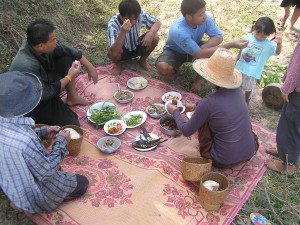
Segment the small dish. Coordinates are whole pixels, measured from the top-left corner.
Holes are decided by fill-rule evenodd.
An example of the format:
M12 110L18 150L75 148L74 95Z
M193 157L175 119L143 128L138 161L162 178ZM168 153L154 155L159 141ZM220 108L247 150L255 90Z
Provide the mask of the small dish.
M114 97L118 103L125 104L133 100L134 97L134 93L132 91L128 90L123 90L119 91L121 92L117 91L114 93Z
M176 92L168 92L162 95L162 101L166 103L167 101L172 100L179 100L179 102L182 98L182 95L180 93Z
M149 104L147 108L146 107L146 111L151 117L156 118L160 118L164 115L166 114L166 110L165 109L164 104L156 103L152 103L154 104Z
M174 119L171 115L166 115L162 117L161 117L159 121L160 127L160 129L164 134L176 137L177 135L178 137L181 133L181 132L178 128L176 123Z
M185 111L185 107L182 103L182 102L177 100L176 103L176 107L177 107L181 114L182 113ZM168 113L167 106L168 104L172 104L175 105L175 104L171 103L175 100L170 100L166 102L165 105L165 109Z
M155 145L155 146L148 148L142 148L132 147L135 149L139 151L145 152L148 151L155 149L158 145ZM156 134L152 133L149 133L150 137L154 140L158 139L159 138ZM138 135L134 140L134 141L138 141L142 139L141 136L142 135Z
M105 123L103 128L106 134L107 133L109 135L116 136L122 134L126 129L126 125L124 121L122 120L112 119L114 120L110 120Z
M122 118L126 126L126 128L134 128L139 126L145 122L147 118L147 114L145 112L141 111L133 111L124 115L123 118ZM134 120L138 121L138 123L133 123L134 122L136 121ZM128 125L128 123L132 123L132 125Z
M98 148L104 153L109 154L113 153L117 151L121 145L121 142L119 138L110 136L105 136L98 140L97 145Z
M88 120L93 123L97 123L92 118L91 119L92 115L93 110L100 110L113 109L115 110L111 110L115 112L116 107L113 103L109 102L97 102L90 106L86 113L87 117ZM119 115L113 115L112 113L112 118L110 119L116 119L113 117L118 117L119 119ZM104 121L100 123L97 125L102 125L106 122L108 121L102 120Z
M192 119L191 118L194 113L194 111L190 112L186 112L186 115L188 119Z
M143 89L147 87L148 83L147 79L146 79L142 77L134 77L130 78L127 82L127 86L131 89L135 90L139 90Z

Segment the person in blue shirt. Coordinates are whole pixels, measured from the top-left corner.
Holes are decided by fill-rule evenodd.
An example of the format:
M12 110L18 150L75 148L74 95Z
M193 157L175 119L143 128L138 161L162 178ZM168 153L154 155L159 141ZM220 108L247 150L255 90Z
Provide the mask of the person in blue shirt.
M171 81L175 79L175 76L178 71L180 66L184 63L193 61L194 59L205 58L209 58L215 51L219 47L228 48L238 48L240 49L246 47L248 43L246 40L239 40L230 42L220 45L224 39L221 31L212 18L206 11L206 2L203 0L182 0L181 7L182 16L173 22L170 28L166 43L162 53L158 58L156 62L156 67L159 74ZM198 75L191 89L193 91L197 91L202 83ZM208 35L208 40L203 43L203 36Z
M281 34L277 34L274 39L274 41L269 40L268 37L272 34L276 33L274 22L268 17L260 17L255 23L252 28L251 32L244 38L250 42L247 47L240 51L236 67L243 75L242 89L245 93L245 100L248 106L250 101L252 94L257 82L261 77L264 67L267 61L272 55L276 55L280 54L282 47L282 38Z
M109 46L107 55L109 59L113 62L113 69L112 73L116 75L120 74L122 70L122 66L121 61L128 60L133 58L140 57L138 62L141 67L146 70L150 70L150 67L146 61L151 52L152 52L158 43L159 39L157 33L161 25L161 23L158 19L142 10L140 4L135 0L122 0L119 5L119 13L111 17L111 18L108 24L108 42ZM149 31L141 35L141 29L144 28Z
M88 179L84 176L79 174L72 174L61 170L60 163L69 153L66 147L71 138L69 130L63 130L59 132L60 126L45 126L34 129L35 125L33 118L23 116L33 110L38 104L42 95L42 85L38 77L30 73L15 71L0 74L0 163L1 167L0 172L0 187L11 202L11 207L29 216L34 213L47 212L54 210L65 200L82 196L87 190L89 183ZM48 152L43 145L42 141L49 138L53 142L51 151ZM80 71L73 62L72 69Z

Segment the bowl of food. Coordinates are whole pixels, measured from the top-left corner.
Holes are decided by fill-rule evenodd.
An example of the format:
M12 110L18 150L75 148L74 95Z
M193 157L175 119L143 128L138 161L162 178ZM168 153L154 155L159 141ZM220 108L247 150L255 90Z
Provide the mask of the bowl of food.
M182 113L185 111L185 107L182 103L181 101L177 100L170 100L166 102L165 105L165 109L167 112L167 105L171 104L176 106L181 114Z
M164 94L163 93L162 100L162 101L166 103L167 101L174 100L179 100L179 102L182 98L182 95L180 93L176 92L168 92Z
M166 114L165 106L163 104L157 103L152 103L151 105L150 103L146 109L146 111L151 117L156 118L160 118L164 115Z
M178 128L175 119L170 115L166 115L162 117L161 117L159 121L160 127L160 129L164 134L172 136L178 136L182 133L181 132Z
M117 151L121 145L121 142L119 138L112 136L105 136L98 140L97 144L97 148L98 148L104 153L109 154L113 153Z
M103 128L104 128L105 133L107 133L109 135L116 136L122 134L126 129L126 125L123 120L113 119L114 120L110 120L105 123Z
M128 90L120 90L122 91L117 91L114 93L114 97L118 103L125 104L133 100L134 96L134 93L132 91Z

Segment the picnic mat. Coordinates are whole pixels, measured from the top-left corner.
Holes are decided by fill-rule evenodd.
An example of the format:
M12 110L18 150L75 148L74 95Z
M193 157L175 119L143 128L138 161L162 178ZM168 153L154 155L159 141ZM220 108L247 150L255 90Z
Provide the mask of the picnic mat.
M90 185L86 194L81 198L65 202L54 212L35 215L32 219L38 224L66 224L70 225L81 224L92 225L96 224L113 225L121 225L126 224L130 225L183 224L230 224L247 199L263 175L266 169L264 165L265 149L275 145L275 134L253 123L253 130L259 135L260 145L258 153L251 160L244 164L230 169L220 170L213 168L213 170L223 173L230 181L230 192L219 212L208 212L202 208L198 201L198 194L199 184L183 180L181 174L181 164L184 157L189 156L199 156L198 147L197 133L189 137L180 136L175 138L165 135L160 131L158 119L154 119L149 116L143 126L160 137L169 139L153 151L139 152L131 147L131 142L140 132L139 128L128 129L119 137L122 142L120 149L113 154L108 155L101 152L95 147L98 139L106 135L101 126L97 131L92 123L87 120L86 113L89 106L77 106L72 108L79 116L81 125L84 131L84 138L80 154L76 157L67 156L62 163L62 169L69 172L82 174L88 177ZM107 67L98 67L99 80L96 85L89 81L86 74L80 75L77 79L76 87L79 94L95 102L104 101L110 101L116 105L121 115L134 110L140 110L144 111L150 102L162 102L161 96L168 91L179 91L184 99L193 103L201 99L193 93L187 93L161 81L147 77L148 85L144 90L134 91L135 96L133 101L127 104L118 104L112 96L117 89L117 82L125 90L128 78L142 75L126 70L119 76L109 75L109 66Z

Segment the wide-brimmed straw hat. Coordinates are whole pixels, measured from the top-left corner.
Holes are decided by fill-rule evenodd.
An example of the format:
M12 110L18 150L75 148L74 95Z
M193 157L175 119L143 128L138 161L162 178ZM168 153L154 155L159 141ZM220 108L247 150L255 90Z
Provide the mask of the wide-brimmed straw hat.
M235 68L236 57L234 55L230 50L223 48L218 48L215 52L210 58L206 59L198 59L193 62L193 67L196 72L208 81L218 86L230 89L234 89L240 87L242 81L242 77L241 73L237 70Z
M40 101L42 94L42 87L41 83L38 78L34 75L30 73L23 73L16 71L8 72L0 74L0 116L2 117L9 118L22 116L28 113L34 109Z

